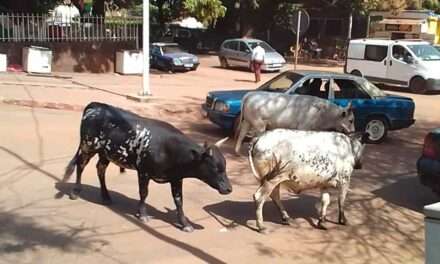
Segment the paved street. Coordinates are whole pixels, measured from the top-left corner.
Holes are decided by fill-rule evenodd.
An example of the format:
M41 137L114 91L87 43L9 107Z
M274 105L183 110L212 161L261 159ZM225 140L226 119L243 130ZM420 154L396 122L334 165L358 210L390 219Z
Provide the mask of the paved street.
M282 226L277 210L272 202L265 203L265 221L270 233L265 235L255 232L255 209L252 196L258 186L244 157L237 158L233 153L233 143L229 141L223 149L228 163L227 171L234 188L233 194L222 196L202 182L191 180L184 180L184 211L197 229L189 235L175 227L176 217L169 185L151 184L147 200L149 212L154 218L146 224L141 223L133 216L138 200L137 177L133 170L121 175L116 166L108 166L107 183L114 203L110 206L101 205L99 186L94 159L90 162L83 175L84 188L80 199L72 201L65 194L71 190L73 181L64 184L59 182L64 169L78 146L81 110L89 101L102 101L135 111L142 115L170 122L199 142L208 141L213 142L224 136L223 132L200 115L199 108L209 90L220 89L235 89L256 87L251 72L219 69L216 57L201 57L201 67L195 72L170 74L153 71L151 76L152 98L148 103L139 103L128 100L124 96L140 91L141 77L133 76L56 73L54 77L35 77L24 74L0 73L0 263L270 263L424 263L424 243L423 206L440 200L418 182L415 165L421 150L424 136L431 128L440 127L440 95L416 95L399 91L387 91L412 97L416 103L416 123L412 128L390 133L389 137L382 145L369 145L365 154L364 169L355 172L347 200L346 213L349 225L342 226L329 222L327 231L315 229L312 225L317 219L318 192L312 191L296 196L283 192L284 203L294 222L292 226ZM330 222L337 219L337 197L333 195L329 214ZM342 68L301 66L300 68L338 71ZM263 74L264 81L276 74Z

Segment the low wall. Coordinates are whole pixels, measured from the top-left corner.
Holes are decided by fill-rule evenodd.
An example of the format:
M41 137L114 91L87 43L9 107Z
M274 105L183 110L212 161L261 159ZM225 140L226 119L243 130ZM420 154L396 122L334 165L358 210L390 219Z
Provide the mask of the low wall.
M46 47L52 50L53 57L52 60L52 71L57 72L84 72L99 73L114 72L115 64L116 51L123 49L131 50L136 48L136 42L134 41L119 42L107 41L100 42L48 42L44 43L26 42L0 42L0 53L5 53L8 57L8 65L15 64L22 65L22 48L27 47L32 45Z

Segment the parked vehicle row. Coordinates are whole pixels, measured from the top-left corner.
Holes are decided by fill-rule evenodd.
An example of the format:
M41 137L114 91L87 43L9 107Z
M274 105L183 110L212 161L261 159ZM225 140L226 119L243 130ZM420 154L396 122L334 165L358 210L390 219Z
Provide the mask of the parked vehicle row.
M266 51L264 61L262 68L263 71L279 71L285 66L286 62L282 55L275 51L270 45L263 41L255 39L246 39L233 39L224 41L221 46L219 52L219 58L220 66L224 68L229 68L235 66L243 67L251 70L251 51L259 44ZM151 67L170 72L181 71L196 70L199 65L199 60L197 56L185 51L178 43L155 42L150 45L150 61Z

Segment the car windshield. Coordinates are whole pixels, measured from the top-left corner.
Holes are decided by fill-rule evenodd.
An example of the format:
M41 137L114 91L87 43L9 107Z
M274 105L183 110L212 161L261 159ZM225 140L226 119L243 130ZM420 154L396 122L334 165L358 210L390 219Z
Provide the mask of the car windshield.
M180 47L176 45L177 46L163 46L162 49L164 54L171 53L180 53L184 52Z
M262 41L258 42L248 42L249 45L251 49L254 49L257 45L259 43L261 47L266 51L264 52L275 52L275 50L268 44L265 42Z
M287 72L282 73L265 83L256 90L258 90L262 91L279 92L285 92L297 82L304 77L303 76L303 75L293 72L291 72L287 71Z
M364 89L370 96L375 97L385 97L386 95L383 91L372 83L364 79L364 80L362 83L362 85Z
M415 55L419 58L425 61L427 61L440 60L440 51L439 51L431 45L425 44L423 45L408 45L408 46Z

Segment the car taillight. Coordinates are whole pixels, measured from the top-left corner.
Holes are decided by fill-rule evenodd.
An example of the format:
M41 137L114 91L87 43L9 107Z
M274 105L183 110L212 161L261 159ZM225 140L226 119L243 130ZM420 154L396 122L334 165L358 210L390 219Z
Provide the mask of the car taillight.
M428 157L426 158L436 159L437 157L437 155L435 147L434 142L431 135L429 135L425 137L423 151L423 156Z

